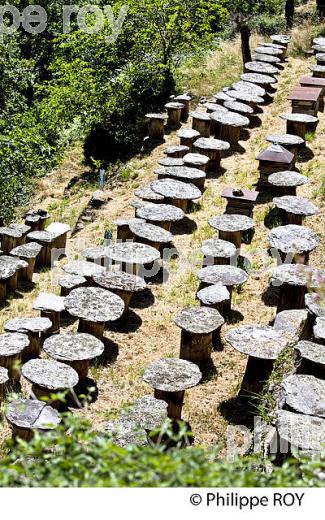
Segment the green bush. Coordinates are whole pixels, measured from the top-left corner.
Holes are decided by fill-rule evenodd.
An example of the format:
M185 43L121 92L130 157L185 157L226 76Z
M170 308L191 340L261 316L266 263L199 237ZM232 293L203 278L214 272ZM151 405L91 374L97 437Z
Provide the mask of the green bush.
M272 16L268 14L262 14L254 17L251 23L251 26L254 31L260 34L267 35L271 35L277 33L282 33L286 31L286 24L284 16L281 14Z

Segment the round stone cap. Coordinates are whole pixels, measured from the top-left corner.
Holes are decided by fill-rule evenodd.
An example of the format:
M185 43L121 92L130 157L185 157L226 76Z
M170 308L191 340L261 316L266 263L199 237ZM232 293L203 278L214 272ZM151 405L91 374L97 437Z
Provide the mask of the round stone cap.
M16 427L24 429L31 429L50 430L55 428L61 422L61 418L59 412L44 402L30 399L20 399L10 403L6 412L6 418L10 424Z
M144 223L135 223L130 225L130 229L133 234L137 237L148 240L153 242L166 243L170 243L173 239L173 235L168 231L158 226L146 222Z
M200 133L197 131L193 129L187 128L183 128L176 132L177 137L182 138L189 139L193 139L200 136Z
M264 54L257 53L257 54L253 56L254 61L269 63L277 64L280 63L281 59L276 56L275 56Z
M221 258L229 258L233 257L236 253L236 249L235 245L227 241L219 239L211 239L204 241L201 250L206 257Z
M197 119L203 121L210 121L210 114L209 114L202 112L194 111L190 113L190 115L193 119Z
M211 308L205 307L194 307L185 309L178 314L174 320L177 326L186 331L190 333L197 334L209 334L217 330L225 323L224 319L217 310Z
M209 220L209 225L213 228L225 232L232 232L245 231L254 228L255 226L253 219L244 215L236 214L232 215L225 214L217 216Z
M113 221L113 224L117 226L117 227L128 226L133 222L144 222L144 220L143 219L135 218L120 218Z
M318 452L322 452L324 449L323 445L325 436L325 420L321 418L303 414L294 413L284 410L280 410L276 412L276 425L280 438L285 440L294 446L305 450L309 450Z
M324 346L319 344L308 341L300 341L295 348L300 354L302 358L317 364L325 366L325 350Z
M201 166L205 165L209 162L209 158L205 155L197 153L189 153L184 156L183 160L185 165L190 164L192 164L196 166ZM194 146L197 147L197 140Z
M122 411L121 418L135 423L140 427L150 431L158 429L167 418L167 411L168 405L165 401L149 396L144 396L136 401L126 410Z
M72 261L63 266L63 269L66 273L85 277L86 278L91 278L94 274L98 274L103 273L105 269L101 266L91 262L83 261Z
M228 95L232 98L242 101L250 103L263 104L265 100L261 97L255 94L243 89L239 90L240 89L234 90L236 89L228 91Z
M164 197L154 192L151 188L150 184L149 184L138 189L134 192L135 196L143 200L154 201L163 201Z
M136 212L137 216L147 221L156 222L174 222L179 221L183 219L185 215L181 209L171 205L163 204L147 204L139 208L137 208Z
M29 233L28 232L27 239L31 241L39 242L44 243L49 243L53 242L56 237L54 234L47 231L34 231Z
M314 74L314 72L319 73L324 73L325 71L325 66L323 65L313 65L309 66L309 68Z
M86 278L82 276L67 274L60 278L58 282L59 286L68 289L72 289L82 285L86 284Z
M317 318L316 319L316 323L313 329L313 331L315 339L320 340L323 342L325 341L325 318L323 317L319 317Z
M284 171L282 172L278 172L271 174L268 178L268 182L273 185L277 187L296 187L301 186L309 182L307 177L297 172L293 171Z
M67 333L63 334L53 335L44 341L43 349L48 356L58 361L67 362L91 360L101 355L104 350L104 345L100 340L89 334L77 333L78 334Z
M280 115L280 118L290 121L295 122L299 122L309 124L315 123L319 121L319 119L318 118L308 114L296 113L286 113Z
M9 374L7 369L1 366L0 367L0 385L2 385L6 384L9 380Z
M271 75L278 74L280 69L264 62L258 61L251 61L253 62L249 62L245 63L245 67L249 72L266 74L267 75Z
M23 258L36 258L41 251L43 247L39 244L35 242L30 242L25 244L24 244L17 247L10 251L11 255Z
M203 171L197 168L185 166L180 167L159 169L155 171L160 177L164 176L167 178L172 178L186 182L191 181L202 179L206 179L206 173ZM203 155L199 157L205 157L206 161L204 162L207 163L209 159ZM165 198L161 195L155 194L163 199ZM184 158L185 159L186 155Z
M8 332L16 332L24 334L30 332L37 333L45 332L52 327L52 322L47 318L39 317L33 318L17 318L10 320L5 323L5 330Z
M160 159L158 162L160 166L172 168L173 167L179 167L184 165L184 162L182 158L176 158L167 157Z
M214 266L209 266L202 269L198 273L200 281L209 285L213 285L220 284L229 287L240 285L247 282L248 278L247 273L243 270L233 266L229 266L218 265Z
M145 371L143 378L143 380L153 388L161 391L170 392L177 392L184 391L195 386L200 382L202 375L197 365L188 361L179 359L167 358L158 360L151 364Z
M58 296L54 294L48 293L41 293L34 302L33 305L33 309L43 311L58 312L62 312L64 309L64 297Z
M313 416L325 417L325 381L317 378L311 375L294 374L286 378L281 385L284 391L285 400L287 405L294 410L301 413Z
M200 198L202 194L200 190L194 185L190 183L186 183L171 179L162 179L151 183L151 186L154 191L167 198L173 199L188 200L195 200Z
M283 53L284 52L280 49L274 47L264 46L260 46L262 47L258 47L255 49L255 53L260 54L275 56L281 56Z
M114 321L120 318L124 311L125 306L123 300L118 296L102 288L86 287L75 289L65 298L65 308L72 316L93 322L101 322Z
M0 274L0 280L6 280L12 276L15 275L16 271L16 267L10 263L6 262L0 260ZM0 255L0 259L2 258L3 259Z
M230 294L228 290L225 286L219 284L217 285L212 285L200 290L197 294L199 301L208 306L220 303L230 301Z
M0 266L2 265L6 266L7 265L11 265L15 271L18 270L23 269L28 267L28 263L24 260L23 260L18 257L16 257L4 255L0 256Z
M241 75L241 80L256 84L268 85L276 83L277 81L273 76L269 76L265 74L251 73L245 73Z
M22 366L22 375L31 383L49 390L63 390L71 388L78 384L79 378L77 372L71 367L65 364L55 361L43 359L32 359Z
M325 46L325 37L317 37L313 39L313 43L316 45L320 45Z
M174 145L167 147L164 151L164 153L168 155L169 154L180 153L184 152L185 153L190 151L188 150L190 150L188 146L180 145Z
M225 141L212 138L200 138L194 143L194 147L198 149L204 150L221 151L227 150L231 147L229 143Z
M227 113L227 109L223 106L217 104L217 103L208 102L203 105L209 113L216 112L214 111L220 112Z
M262 87L256 84L255 84L241 80L240 81L233 84L231 90L235 90L247 92L255 96L257 96L263 98L266 94L266 90Z
M284 134L280 135L271 135L267 136L266 140L274 144L278 144L285 147L286 146L291 146L289 145L295 146L295 145L299 146L304 144L306 142L300 137L295 135L289 134Z
M282 330L276 330L272 327L268 326L258 326L246 325L234 329L227 333L225 337L226 341L235 349L242 353L255 358L271 360L275 360L289 343L289 338Z
M325 302L322 302L321 296L316 293L307 293L305 297L305 303L308 310L312 314L317 317L325 317Z
M227 101L224 106L229 110L235 112L237 112L241 114L253 114L254 110L248 105L237 101L231 100L233 101Z
M9 357L17 355L24 351L30 344L28 336L24 334L18 333L2 333L0 336L0 357Z
M147 284L141 277L128 273L121 271L108 271L98 275L94 275L93 279L96 284L105 289L110 290L114 292L115 290L129 292L133 293L142 291L146 288Z
M213 97L218 101L224 102L226 101L230 101L231 99L231 97L225 92L219 92L213 95Z
M211 119L212 120L226 126L242 127L247 126L251 123L250 122L248 118L234 112L228 112L224 114L224 113L215 112L210 115Z
M320 284L320 276L325 276L325 270L318 269L308 266L301 264L284 264L279 266L275 269L273 273L272 280L273 285L280 285L284 284L300 286L304 286L312 288L317 288Z
M277 197L273 199L273 203L280 209L292 214L306 216L311 216L319 213L319 209L309 200L301 197L293 196L283 196L281 197Z
M166 120L168 116L164 113L147 113L145 117L149 119Z
M165 103L165 108L169 109L173 109L180 110L184 108L185 106L184 104L177 102L170 102L166 104Z
M96 247L91 247L86 249L81 253L84 258L86 258L87 261L91 261L95 262L107 258L107 247L103 246L100 246Z
M286 253L301 253L310 252L317 248L320 243L320 238L311 230L303 226L291 225L284 226L280 226L274 229L269 235L269 241L271 246L280 251Z
M8 236L14 238L20 238L23 236L23 232L22 234L21 230L13 228L9 226L7 227L0 227L0 236Z
M325 62L325 53L317 53L316 56L317 61L324 62Z
M108 253L108 258L115 262L128 264L133 265L145 265L150 264L160 259L160 254L158 250L148 245L135 242L126 242L124 243L118 243L110 247Z

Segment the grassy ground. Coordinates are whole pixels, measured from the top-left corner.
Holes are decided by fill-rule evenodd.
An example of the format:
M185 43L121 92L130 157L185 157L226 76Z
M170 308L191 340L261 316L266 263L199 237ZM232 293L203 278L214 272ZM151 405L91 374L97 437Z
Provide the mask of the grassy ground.
M291 56L281 76L273 104L265 107L260 126L247 132L238 151L222 161L222 175L207 180L207 187L200 209L188 216L197 228L193 234L183 229L175 237L175 245L181 254L180 259L172 262L169 283L151 286L155 304L148 306L144 300L137 302L123 322L116 326L108 327L105 333L112 356L110 362L93 367L91 372L98 385L99 395L97 401L81 412L90 418L97 429L109 418L116 416L117 410L131 401L152 391L142 381L142 374L148 364L160 357L179 356L180 331L173 322L174 316L186 306L196 304L197 275L191 268L190 258L204 240L214 235L207 222L210 217L224 212L224 206L220 194L226 186L239 186L252 188L258 177L256 155L266 146L265 138L269 133L285 133L285 124L278 115L289 110L288 94L293 86L297 85L300 76L308 73L308 59ZM242 423L234 399L239 388L246 363L246 358L225 344L223 351L213 353L215 370L207 375L200 386L187 392L183 417L191 423L198 444L205 445L223 443L228 422ZM272 202L257 206L255 211L256 231L252 244L244 247L244 255L250 259L255 269L242 291L234 295L234 311L232 321L223 328L223 335L232 327L242 324L268 324L276 315L275 302L269 302L263 297L268 287L274 263L265 255L269 230L264 224L264 220L272 206ZM83 247L100 245L106 227L117 217L132 216L134 211L128 205L136 188L154 179L153 171L162 155L165 145L154 150L151 155L136 157L125 166L124 182L109 192L111 201L99 212L97 220L68 241L70 253L74 258ZM68 154L63 166L40 183L38 192L33 205L49 208L54 218L74 224L87 204L95 183L84 180L80 149L77 147ZM209 55L204 62L187 64L178 77L183 89L191 91L197 95L209 95L240 77L241 59L238 40L227 44L222 50ZM323 237L321 245L311 257L311 263L316 266L324 266L325 244L323 233L325 212L321 189L324 159L323 150L325 143L325 118L323 114L315 137L309 143L309 155L299 158L297 168L309 177L309 184L299 189L299 194L313 200L321 209L320 214L309 219L307 224ZM18 315L37 315L32 310L32 302L40 291L59 292L55 282L59 268L51 272L43 272L35 275L35 286L18 292L0 314L0 331L7 320ZM175 134L167 135L166 144L178 143ZM74 187L66 191L73 178ZM67 327L76 330L76 323ZM2 438L9 433L5 427Z

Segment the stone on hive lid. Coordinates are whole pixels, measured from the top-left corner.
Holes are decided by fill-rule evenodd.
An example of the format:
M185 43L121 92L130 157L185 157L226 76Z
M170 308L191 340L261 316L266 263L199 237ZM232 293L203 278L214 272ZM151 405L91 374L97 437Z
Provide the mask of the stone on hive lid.
M211 308L205 307L194 307L185 309L178 314L174 320L177 326L186 331L193 334L209 334L213 332L219 328L224 324L224 319L217 310Z
M176 154L181 154L183 155L190 151L188 146L180 145L174 145L167 147L164 151L165 155L172 156Z
M61 418L59 412L44 402L36 400L26 399L19 399L10 403L6 412L6 418L11 425L18 428L27 429L49 430L54 428L61 422Z
M121 418L133 422L142 428L150 431L158 429L167 418L167 403L151 396L144 396L136 401L126 410L122 411Z
M217 216L209 220L209 225L214 228L220 231L229 232L245 231L254 228L255 226L253 219L244 215L231 215L225 214L223 215Z
M197 131L193 129L189 128L183 128L176 132L177 137L182 138L188 139L192 139L200 136L200 133Z
M34 318L15 318L10 320L5 323L5 330L8 332L16 332L24 334L29 332L36 333L43 333L50 329L52 325L51 321L47 318L39 317Z
M112 271L96 275L94 275L93 279L96 284L105 289L114 291L115 290L119 290L129 292L139 292L144 290L147 285L145 281L141 277L121 271Z
M29 346L29 340L27 335L19 333L2 333L0 336L0 357L9 357L14 356L21 353L26 348Z
M191 117L202 121L210 121L210 115L204 112L194 111L190 113L190 115Z
M151 182L151 186L154 191L162 195L167 198L173 199L188 200L195 200L201 198L201 193L199 189L195 186L193 184L181 182L176 180L168 179L164 179L162 180Z
M53 222L47 227L46 231L53 234L56 237L67 233L71 230L70 226L67 224L62 223L58 222Z
M104 350L104 345L100 340L89 334L77 333L78 334L67 333L63 334L55 335L45 340L43 347L45 353L50 357L58 361L67 362L90 360L100 356Z
M253 108L252 108L248 105L244 103L238 102L233 100L231 101L227 101L224 106L229 110L235 112L237 112L241 114L253 114L254 112Z
M319 344L308 341L300 341L295 347L300 354L302 358L317 364L325 366L325 350L324 346Z
M245 73L241 75L241 79L250 83L252 83L260 85L271 85L277 82L277 81L273 76L269 76L265 74L251 73Z
M68 365L55 361L43 359L32 359L22 366L22 375L31 383L49 390L63 390L72 388L77 384L79 379L76 371Z
M270 245L276 249L285 253L290 253L301 254L306 252L310 252L317 248L320 243L320 238L311 230L303 226L293 225L289 225L285 226L280 226L274 229L269 235L269 239Z
M14 238L21 238L23 235L22 231L19 229L13 228L9 226L7 227L0 227L0 236L8 236Z
M208 113L213 113L211 112L217 111L226 113L227 111L227 109L222 106L217 104L217 103L208 102L203 105L207 110Z
M130 225L130 229L133 234L137 237L147 240L151 242L164 243L170 243L173 239L173 235L168 231L158 226L144 222L146 223L134 223Z
M272 75L280 73L279 72L279 68L266 63L255 61L251 61L253 62L249 62L245 63L245 69L250 72L256 73L260 73L268 75ZM243 80L245 80L244 77Z
M162 120L166 120L168 116L167 115L166 113L149 113L144 116L148 119L155 119Z
M290 152L281 146L276 144L273 144L259 154L256 159L260 161L277 162L282 163L286 163L291 164L294 159L294 155Z
M196 364L180 359L167 358L158 360L151 364L145 371L143 378L143 380L153 388L165 392L180 392L195 386L200 382L202 375Z
M234 112L228 112L224 114L224 113L215 112L211 114L211 120L226 126L242 127L247 126L251 123L250 122L248 118Z
M124 302L120 297L102 288L86 287L73 290L65 299L65 309L73 316L89 321L99 323L110 321L114 321L120 318L124 311Z
M274 324L274 330L282 330L286 332L292 339L298 341L300 338L304 330L307 321L308 315L307 311L302 309L295 309L291 310L286 310L281 312L277 314Z
M200 138L195 142L194 146L203 150L223 151L228 150L230 149L230 145L228 142L217 139L211 138Z
M135 265L145 265L150 264L156 261L160 258L159 252L154 248L148 245L135 242L127 242L125 243L118 243L113 246L109 247L108 255L109 259L115 262L128 264Z
M280 438L286 440L294 447L306 450L320 452L325 448L323 447L325 435L325 420L321 418L307 415L294 413L284 410L279 410L276 415L276 425Z
M195 166L202 166L206 165L209 161L209 159L207 156L197 153L189 153L184 156L183 160L185 165L190 164L194 165ZM195 145L196 146L197 145L197 141L196 140Z
M81 261L72 261L63 266L63 270L67 273L70 274L83 276L86 278L91 278L94 274L98 274L104 271L103 267L98 265L91 262Z
M31 258L36 258L40 252L42 248L43 247L39 244L35 242L31 242L24 244L17 247L10 251L11 256L17 256L17 257L30 259Z
M167 157L165 158L163 158L158 161L159 165L165 167L179 167L184 165L184 163L183 159L179 158L175 158Z
M325 45L325 37L324 37L320 36L322 37L317 37L313 39L313 43L316 45Z
M311 288L315 288L319 287L320 283L320 276L325 276L325 270L323 270L300 264L282 264L275 269L272 276L272 283L275 285L281 286L282 284L286 284L298 286L303 286Z
M323 317L320 317L316 318L316 323L313 330L314 335L315 339L322 343L325 343L325 318Z
M256 84L251 83L244 81L240 81L233 84L231 90L243 91L259 97L262 98L266 95L266 90L262 87Z
M319 64L325 63L325 53L317 53L316 56L317 62L319 62Z
M284 196L282 197L277 197L273 199L274 204L280 209L292 214L306 216L311 216L319 213L319 209L309 200L301 197L293 196Z
M28 263L25 261L17 257L13 257L4 255L0 257L0 265L10 265L16 270L24 269L24 268L28 267Z
M200 270L198 274L200 281L209 285L213 285L220 284L229 287L240 285L248 281L248 276L246 272L239 268L232 266L228 266L218 265L216 266L209 266L204 268Z
M264 54L257 53L257 54L253 56L253 60L260 62L276 64L278 64L282 61L276 56L275 56Z
M65 274L64 276L59 279L58 283L60 287L67 289L72 289L82 285L86 284L87 281L85 277L77 275Z
M212 285L202 289L196 294L201 303L208 306L215 305L219 303L226 302L230 300L230 294L226 286L220 284L216 285Z
M231 100L231 97L225 92L219 92L213 95L213 96L216 100L221 102L223 103Z
M280 49L272 47L264 46L260 46L255 49L255 53L260 54L275 56L281 56L283 53L284 52Z
M268 182L273 185L277 187L296 187L301 186L309 182L307 177L297 172L288 170L290 171L277 172L272 174L268 177Z
M86 249L82 251L82 255L87 261L96 262L100 262L101 260L105 260L107 257L107 247L105 246L99 246L97 247L91 247Z
M48 231L34 231L29 233L28 233L27 237L29 241L33 241L43 243L51 243L55 240L56 236L52 233Z
M171 205L165 204L147 204L137 209L137 216L147 221L156 222L174 222L179 221L183 219L185 215L181 209Z
M33 309L43 311L62 312L64 309L64 298L50 293L41 293L34 302Z
M218 239L209 239L204 241L202 245L201 250L206 257L219 258L230 258L236 255L236 249L235 245L230 242L224 240Z
M286 404L294 410L300 413L313 416L325 417L325 381L317 378L311 375L294 374L286 378L281 385L283 389Z
M164 197L154 192L151 188L150 184L142 187L138 189L134 192L135 196L141 199L149 201L163 201Z
M325 74L325 66L323 65L313 65L309 66L309 68L313 73L313 74L317 73L321 73L323 75L320 77L324 77L323 74Z
M262 104L264 103L264 99L256 94L247 90L241 89L242 90L236 89L232 90L228 91L228 96L231 98L241 101L248 102L246 103Z
M320 295L316 293L308 293L305 297L305 303L307 308L310 313L317 317L325 317L325 303L322 299Z
M205 179L207 175L203 171L197 168L185 166L180 167L159 169L154 172L158 173L159 177L168 177L185 181L197 181L201 179ZM164 200L164 197L154 192L152 192L156 194L155 195L160 197ZM208 158L204 158L206 159L204 162L208 162ZM184 158L185 159L186 155Z
M278 358L283 349L287 347L289 343L289 339L285 332L281 330L279 331L269 326L257 326L247 325L233 329L227 333L225 339L231 346L240 352L255 358L270 360L274 360Z
M285 113L280 115L280 118L290 121L295 122L299 122L309 124L317 123L319 120L318 118L308 114L296 113Z
M274 144L278 144L284 147L292 145L292 146L296 145L299 146L304 144L305 140L302 138L298 136L290 134L284 134L280 135L271 135L267 136L266 140Z

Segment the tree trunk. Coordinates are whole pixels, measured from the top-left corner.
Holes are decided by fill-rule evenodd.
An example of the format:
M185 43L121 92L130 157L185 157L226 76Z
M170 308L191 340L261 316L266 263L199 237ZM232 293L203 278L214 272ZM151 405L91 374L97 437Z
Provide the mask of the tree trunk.
M325 0L317 0L317 9L318 13L321 18L325 17Z
M250 45L250 40L251 32L249 27L247 24L243 24L240 28L241 42L242 52L243 62L244 66L247 62L253 61L252 60Z
M291 29L293 26L293 22L295 10L295 1L293 0L288 0L286 1L285 12L287 29Z

